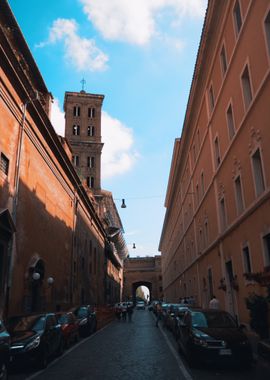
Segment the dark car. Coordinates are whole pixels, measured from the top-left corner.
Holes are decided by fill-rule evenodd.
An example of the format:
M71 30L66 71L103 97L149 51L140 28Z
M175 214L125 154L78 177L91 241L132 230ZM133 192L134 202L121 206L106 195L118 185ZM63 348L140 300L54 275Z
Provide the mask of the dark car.
M79 338L79 325L77 320L75 316L72 312L68 311L70 312L60 312L56 314L56 315L58 322L61 326L62 331L64 339L65 347L69 347L72 343L74 343L78 342Z
M97 322L96 313L93 306L89 305L84 305L78 307L71 310L74 314L76 319L77 319L79 327L79 332L82 337L88 336L95 332L97 328Z
M179 338L179 330L180 330L184 315L189 309L189 305L185 304L179 304L174 311L174 317L173 315L174 323L173 322L172 325L171 330L172 328L172 332L176 340Z
M0 379L2 380L6 380L8 376L8 366L10 358L10 338L9 334L4 325L1 319L0 320Z
M11 338L11 347L10 347L12 363L35 363L40 368L46 368L49 358L55 355L61 355L63 351L63 346L64 342L60 324L57 321L55 314L51 313L45 313L47 314L30 315L14 317L10 318L8 322L8 328Z
M182 325L180 329L178 342L180 350L182 350L188 361L191 367L203 363L227 363L243 365L247 366L252 364L252 351L247 337L231 315L225 311L217 310L194 309L186 311L182 321Z

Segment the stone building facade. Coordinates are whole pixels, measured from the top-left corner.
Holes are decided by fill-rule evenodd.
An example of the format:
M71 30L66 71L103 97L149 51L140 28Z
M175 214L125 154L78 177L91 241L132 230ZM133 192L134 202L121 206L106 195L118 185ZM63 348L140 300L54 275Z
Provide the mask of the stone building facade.
M65 95L64 105L65 115L65 136L71 146L72 152L72 161L79 175L88 188L94 191L101 189L101 155L103 144L101 141L101 111L104 95L90 94L82 90L81 92L66 92Z
M141 286L146 286L149 290L150 295L149 297L149 301L154 300L162 300L163 298L162 276L161 271L161 256L155 256L153 257L147 257L127 258L124 262L124 273L123 296L124 301L131 300L135 303L136 295L136 290Z
M162 254L162 265L164 296L167 301L175 301L184 296L194 296L199 305L207 307L210 298L214 293L221 303L221 307L232 313L243 323L249 323L249 315L245 300L251 294L266 295L266 288L251 280L253 274L261 272L265 279L264 285L269 284L270 245L270 153L268 146L270 139L269 123L270 119L269 97L270 93L270 6L269 1L235 0L222 1L210 0L208 6L189 97L181 138L176 138L165 204L166 212L159 248Z
M79 92L66 92L64 104L65 116L65 137L71 147L72 153L72 161L75 169L81 180L82 184L93 204L105 231L108 239L105 250L104 261L99 262L99 266L106 268L102 279L102 270L98 274L94 271L90 273L95 278L94 285L97 292L105 286L105 301L109 304L118 302L121 298L122 294L123 280L123 260L127 257L128 252L123 235L124 231L121 220L114 202L112 193L101 188L101 154L103 145L101 135L101 123L102 107L104 95L87 93L83 90ZM95 257L96 254L94 250L94 260L100 259L102 255L97 255L97 259Z

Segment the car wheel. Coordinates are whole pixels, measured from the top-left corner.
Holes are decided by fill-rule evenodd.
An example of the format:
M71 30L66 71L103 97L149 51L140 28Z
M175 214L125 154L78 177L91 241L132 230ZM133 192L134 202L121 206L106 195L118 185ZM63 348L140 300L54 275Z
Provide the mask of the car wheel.
M4 364L3 362L2 367L0 372L1 380L7 380L8 378L8 376L7 367L5 363Z
M194 356L191 351L188 351L187 357L187 361L190 368L196 368L197 364L196 360Z
M76 333L74 339L74 343L77 344L79 340L79 333Z
M62 338L60 341L60 343L56 353L57 356L61 356L63 354L64 350L64 343Z
M48 363L48 358L46 350L44 349L42 352L38 361L38 368L41 369L45 369L47 367Z

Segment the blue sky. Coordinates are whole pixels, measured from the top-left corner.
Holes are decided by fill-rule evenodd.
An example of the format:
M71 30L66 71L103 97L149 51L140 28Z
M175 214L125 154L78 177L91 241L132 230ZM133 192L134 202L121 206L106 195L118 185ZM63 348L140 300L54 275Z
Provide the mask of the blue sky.
M158 246L165 212L164 203L174 141L175 138L180 136L206 7L206 0L51 0L43 1L29 0L25 1L11 0L9 2L47 86L54 96L52 122L57 132L63 135L63 100L65 91L80 91L82 77L86 80L85 90L91 93L104 94L102 125L102 137L104 144L102 159L102 188L112 192L122 220L130 256L150 256L158 254ZM122 197L126 199L127 209L120 209ZM131 249L134 242L137 249Z

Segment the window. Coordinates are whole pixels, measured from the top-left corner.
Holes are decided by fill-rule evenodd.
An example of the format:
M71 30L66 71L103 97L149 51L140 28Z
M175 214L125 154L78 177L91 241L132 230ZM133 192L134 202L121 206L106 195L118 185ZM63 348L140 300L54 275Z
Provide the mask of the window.
M205 191L204 180L204 174L202 171L201 176L201 186L202 196L203 196Z
M212 269L210 268L208 268L208 277L207 275L208 279L209 289L209 295L211 299L213 296L213 282Z
M266 40L268 49L268 53L270 56L270 11L269 11L267 16L265 20L265 26Z
M244 270L244 273L251 273L252 269L251 271L251 263L250 258L249 247L247 246L245 246L242 251L243 253Z
M223 197L220 201L220 216L221 230L224 230L226 227L227 221L226 223L226 218L225 201Z
M95 161L95 157L87 157L87 166L90 168L94 168Z
M93 137L95 134L95 127L93 126L88 126L87 135Z
M268 266L270 265L270 233L269 233L263 237L264 248L265 256L265 265Z
M220 157L219 141L217 136L214 142L215 152L215 153L216 169L219 165L221 160Z
M88 117L90 118L94 118L95 116L95 108L91 107L89 108L88 109Z
M72 161L74 166L79 166L79 156L77 155L73 155L72 157Z
M79 117L80 115L80 106L76 105L78 106L74 106L73 109L73 116L75 117Z
M221 64L223 76L226 72L227 70L227 61L225 49L224 44L223 46L220 54Z
M193 161L195 165L196 159L196 148L194 143L192 150L193 148Z
M235 180L235 190L236 198L237 214L239 215L243 212L244 208L244 205L242 191L241 179L239 175Z
M7 175L8 175L9 167L9 159L2 153L1 152L0 166L0 170L6 174Z
M203 249L204 249L203 238L202 230L200 228L199 231L199 240L200 254Z
M238 35L241 29L242 25L242 19L240 6L238 1L236 1L236 2L233 13L234 13L234 21L236 33Z
M244 98L245 108L247 109L252 100L252 95L250 77L248 67L247 65L244 70L241 78L242 84L243 94Z
M230 139L232 139L235 133L234 119L233 116L232 106L230 105L227 111L227 123L229 135Z
M96 274L97 270L97 251L95 247L94 250L94 260L93 264L94 270L94 274Z
M252 159L253 171L255 184L256 196L258 196L262 193L264 192L265 188L264 178L263 174L262 163L261 158L260 149L257 149L255 153L253 154Z
M77 135L76 136L80 135L80 126L78 125L73 125L73 135Z
M214 97L213 88L211 85L209 92L209 99L210 111L212 111L214 107Z
M197 204L199 204L199 187L197 183L196 185L196 194Z
M205 237L205 241L207 245L209 241L209 233L208 222L209 221L205 220L204 225Z
M83 256L81 259L81 269L84 270L85 264L85 260Z
M92 188L94 188L94 178L95 177L91 176L86 178L87 182L87 187Z

